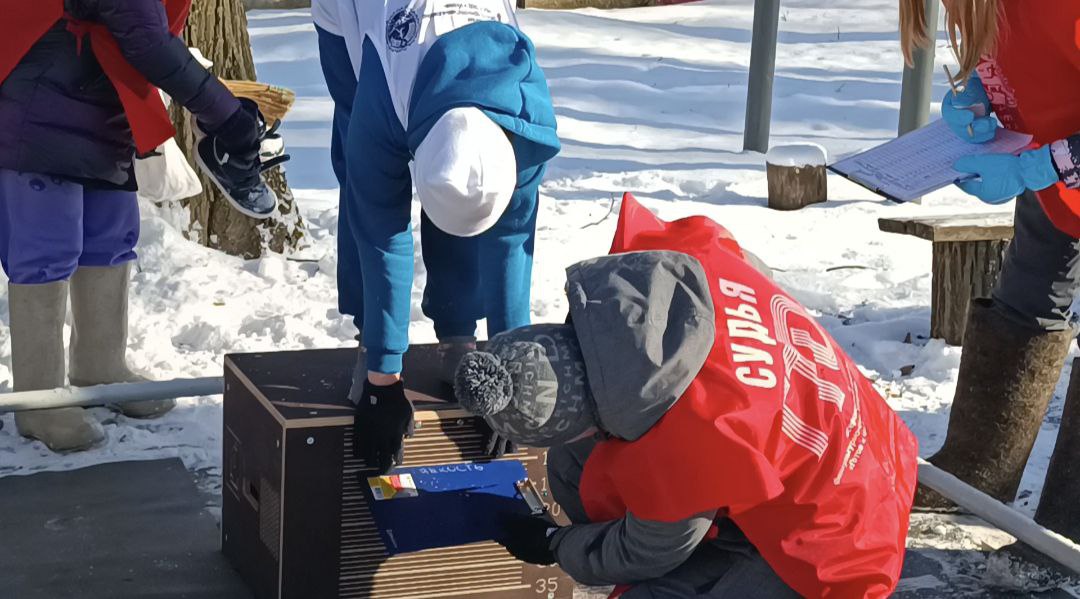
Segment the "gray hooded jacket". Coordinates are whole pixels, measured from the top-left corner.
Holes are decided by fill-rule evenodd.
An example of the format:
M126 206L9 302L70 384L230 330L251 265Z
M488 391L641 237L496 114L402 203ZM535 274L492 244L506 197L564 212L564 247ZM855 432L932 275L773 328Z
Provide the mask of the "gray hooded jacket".
M695 258L678 252L652 251L607 256L579 263L567 269L571 320L581 346L600 428L608 435L634 442L649 430L683 394L702 367L715 341L715 313L704 268ZM597 585L634 583L659 578L683 564L695 552L714 521L716 513L700 514L683 521L671 523L648 521L629 515L618 521L590 523L583 510L577 483L593 443L583 442L551 449L548 460L552 490L574 524L559 531L552 542L561 567L581 583Z

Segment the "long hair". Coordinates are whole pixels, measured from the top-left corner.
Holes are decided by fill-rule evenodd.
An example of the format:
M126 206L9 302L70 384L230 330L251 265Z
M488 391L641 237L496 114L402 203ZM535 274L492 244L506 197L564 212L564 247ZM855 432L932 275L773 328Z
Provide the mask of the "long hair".
M966 82L977 66L982 56L994 52L999 32L999 0L942 0L946 13L946 30L960 69L955 82L961 85ZM926 47L935 42L927 37L926 9L925 0L900 0L900 18L901 46L906 62L911 65L913 51L917 47Z

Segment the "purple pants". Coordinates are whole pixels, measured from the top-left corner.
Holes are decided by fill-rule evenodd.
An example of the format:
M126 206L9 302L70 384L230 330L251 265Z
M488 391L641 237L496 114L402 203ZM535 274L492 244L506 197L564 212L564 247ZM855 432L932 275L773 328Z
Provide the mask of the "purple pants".
M138 240L140 223L137 199L135 192L86 189L81 185L49 176L0 169L0 263L12 284L42 284L68 279L79 266L112 266L136 259L134 248Z

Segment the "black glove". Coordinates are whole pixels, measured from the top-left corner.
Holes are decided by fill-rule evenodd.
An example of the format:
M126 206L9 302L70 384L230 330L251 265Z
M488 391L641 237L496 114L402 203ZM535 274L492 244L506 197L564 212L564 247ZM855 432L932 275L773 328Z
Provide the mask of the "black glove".
M552 543L554 535L560 528L548 514L541 516L520 516L508 518L504 523L504 538L498 541L505 548L517 559L527 563L539 565L551 565L557 562Z
M368 466L377 468L379 474L384 474L403 462L403 438L412 436L414 430L413 407L405 395L404 384L400 381L388 386L377 386L365 380L362 393L358 400L354 422L354 454L365 461Z
M494 431L484 418L479 419L478 429L482 436L485 455L496 458L501 458L516 451L516 447L513 441L505 437Z

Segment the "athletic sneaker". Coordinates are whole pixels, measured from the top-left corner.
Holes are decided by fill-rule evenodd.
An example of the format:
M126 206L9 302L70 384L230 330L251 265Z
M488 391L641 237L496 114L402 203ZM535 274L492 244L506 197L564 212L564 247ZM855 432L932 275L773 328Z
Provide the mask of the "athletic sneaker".
M290 157L284 153L284 146L277 131L279 122L268 128L256 104L250 100L240 97L241 109L213 133L207 132L200 123L196 122L196 158L199 165L235 209L252 218L263 219L273 215L277 206L277 196L265 183L262 172L288 161ZM274 148L263 157L264 147Z

